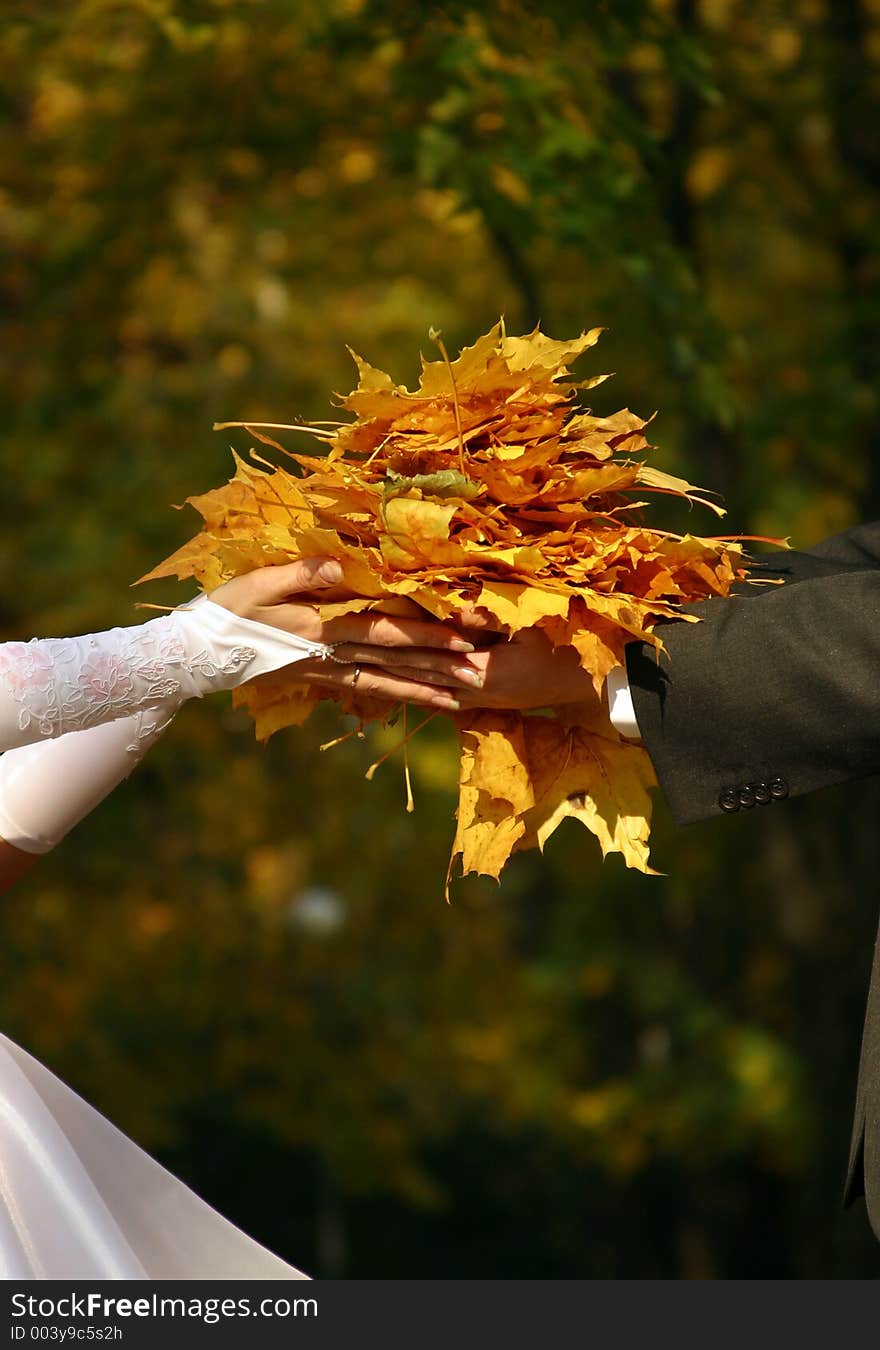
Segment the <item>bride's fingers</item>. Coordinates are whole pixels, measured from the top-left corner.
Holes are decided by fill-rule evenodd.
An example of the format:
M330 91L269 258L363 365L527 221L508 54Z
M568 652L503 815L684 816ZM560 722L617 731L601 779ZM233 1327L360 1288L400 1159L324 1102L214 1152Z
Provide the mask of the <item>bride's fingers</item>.
M447 689L454 698L459 698L464 691L473 687L467 680L429 670L420 670L416 668L398 667L393 668L381 667L383 673L389 677L430 685L439 689Z
M359 694L393 703L404 702L447 711L456 711L460 706L458 699L450 692L420 681L389 675L377 668L358 666L331 666L328 662L315 665L307 674L309 684L329 688L355 690Z
M278 604L291 596L312 591L323 591L341 582L343 574L340 564L334 559L322 557L304 558L292 563L265 567L252 574L252 581L255 587L257 603L264 605Z
M480 688L483 680L479 671L472 666L464 655L428 649L414 648L379 647L353 643L345 643L336 647L334 654L337 660L348 663L382 667L387 673L436 685L464 686L470 688Z

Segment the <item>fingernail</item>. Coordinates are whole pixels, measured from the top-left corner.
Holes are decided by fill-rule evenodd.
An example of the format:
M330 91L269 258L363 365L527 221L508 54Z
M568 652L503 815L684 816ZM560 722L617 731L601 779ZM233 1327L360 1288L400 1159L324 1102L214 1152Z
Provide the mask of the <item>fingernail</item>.
M335 561L330 561L322 564L318 570L318 576L324 581L330 583L335 583L341 581L343 577L343 570L339 563Z
M476 649L474 645L462 639L454 638L449 642L449 649L453 651L464 653L473 653Z
M459 701L451 698L443 697L436 697L433 701L435 706L455 711L460 710L461 705Z
M464 682L477 688L482 688L484 683L483 676L475 670L469 667L455 667L452 672L458 680Z

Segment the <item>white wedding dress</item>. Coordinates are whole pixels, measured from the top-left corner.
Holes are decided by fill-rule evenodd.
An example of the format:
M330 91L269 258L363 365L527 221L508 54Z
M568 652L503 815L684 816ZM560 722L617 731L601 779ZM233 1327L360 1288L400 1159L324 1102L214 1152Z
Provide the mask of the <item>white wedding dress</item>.
M309 1278L245 1235L154 1160L30 1055L0 1034L0 1275L7 1280L77 1279L82 1280L153 1279L273 1280Z
M225 688L308 655L328 655L328 649L238 617L203 598L195 604L138 627L80 638L0 644L0 751L0 838L27 853L46 852L134 767L186 698ZM308 1278L239 1231L26 1052L0 1034L0 1275L7 1280L80 1279L303 1279Z

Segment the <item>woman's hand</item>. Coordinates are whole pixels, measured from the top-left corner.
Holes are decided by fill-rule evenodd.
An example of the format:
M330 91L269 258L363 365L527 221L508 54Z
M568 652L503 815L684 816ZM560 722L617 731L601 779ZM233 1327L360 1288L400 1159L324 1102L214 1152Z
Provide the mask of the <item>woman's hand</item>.
M289 603L292 597L300 594L325 591L340 583L343 575L339 563L332 559L322 558L307 558L285 565L264 567L234 578L209 593L210 600L243 618L280 628L303 637L308 636L292 625L296 618L292 612L303 607Z
M406 702L447 711L480 707L521 710L597 701L592 682L572 648L556 649L542 632L530 628L507 639L492 631L479 611L463 616L466 634L425 616L417 605L394 598L394 614L373 610L322 621L316 604L348 597L338 589L343 571L335 560L315 558L277 567L263 568L227 583L211 593L210 599L247 618L269 624L315 642L336 644L335 660L304 659L291 669L291 677L330 690L353 689L368 697L393 703Z
M416 604L394 597L392 613L373 610L322 620L317 605L351 597L338 588L343 576L339 564L331 559L312 558L285 565L265 567L230 581L210 593L210 600L249 620L266 624L317 643L335 644L334 660L306 659L291 667L291 678L330 688L350 688L356 679L358 692L392 702L410 702L451 712L459 708L459 692L479 688L482 675L471 663L475 644L452 628L428 617Z

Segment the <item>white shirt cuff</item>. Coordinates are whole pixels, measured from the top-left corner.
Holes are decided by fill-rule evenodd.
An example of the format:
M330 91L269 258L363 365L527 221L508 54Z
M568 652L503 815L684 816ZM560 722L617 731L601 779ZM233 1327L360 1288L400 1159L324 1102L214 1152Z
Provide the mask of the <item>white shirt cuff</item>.
M606 689L610 719L613 725L620 735L627 739L640 740L641 736L637 720L626 668L625 665L613 669L607 676Z

